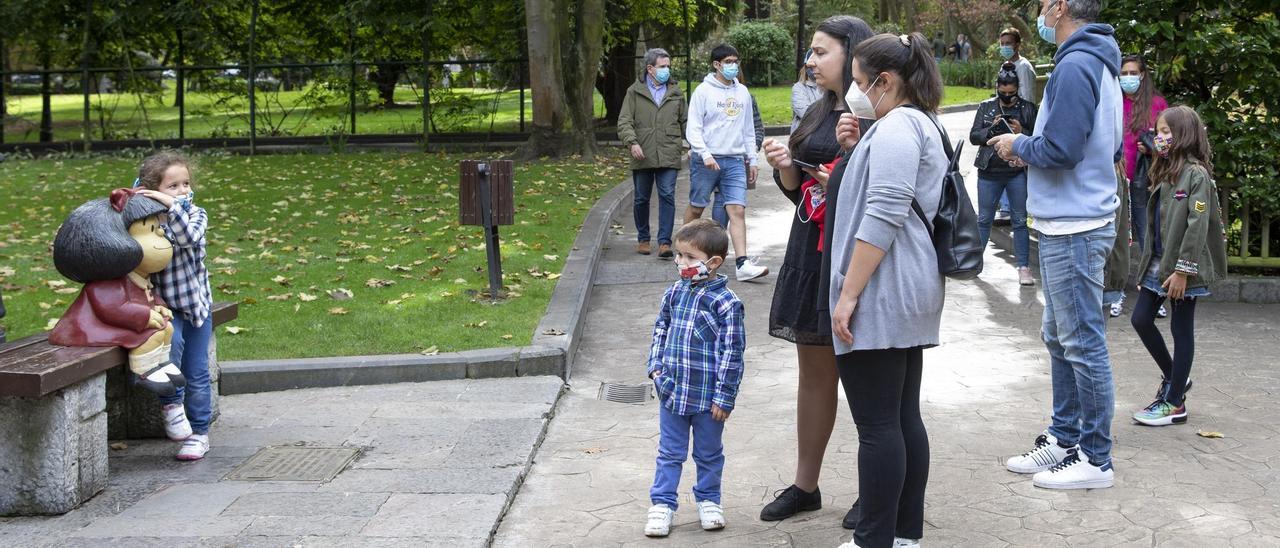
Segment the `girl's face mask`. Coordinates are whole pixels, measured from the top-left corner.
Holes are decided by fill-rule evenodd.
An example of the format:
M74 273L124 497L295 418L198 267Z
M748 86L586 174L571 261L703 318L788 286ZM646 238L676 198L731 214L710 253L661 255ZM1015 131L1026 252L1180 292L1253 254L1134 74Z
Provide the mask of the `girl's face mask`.
M1161 157L1168 157L1172 144L1172 138L1162 134L1158 134L1153 137L1153 145L1154 143L1156 153Z

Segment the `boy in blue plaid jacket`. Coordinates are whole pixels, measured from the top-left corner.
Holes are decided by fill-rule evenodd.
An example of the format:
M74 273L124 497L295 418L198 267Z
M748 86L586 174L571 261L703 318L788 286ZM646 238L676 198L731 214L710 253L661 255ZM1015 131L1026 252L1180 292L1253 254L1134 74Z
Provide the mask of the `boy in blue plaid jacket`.
M699 219L684 225L674 236L675 259L681 278L665 292L655 325L647 370L654 383L660 402L660 436L654 483L649 494L653 505L648 512L645 530L647 536L667 536L677 504L677 490L683 464L689 452L690 431L693 439L693 458L697 466L697 481L693 489L702 528L708 531L725 527L720 490L724 460L722 438L724 423L733 409L743 371L743 352L745 345L743 305L736 295L726 287L727 277L716 272L724 262L729 242L725 231L712 220Z
M142 163L135 186L144 187L138 192L168 206L165 234L173 246L173 258L165 270L154 275L152 281L160 295L173 312L173 334L170 358L181 370L187 384L171 396L161 398L161 411L167 435L171 440L183 442L175 458L190 461L202 459L209 449L208 432L212 414L212 394L208 355L212 336L211 293L205 261L206 247L207 212L193 203L194 193L189 160L176 152L164 151L148 157Z

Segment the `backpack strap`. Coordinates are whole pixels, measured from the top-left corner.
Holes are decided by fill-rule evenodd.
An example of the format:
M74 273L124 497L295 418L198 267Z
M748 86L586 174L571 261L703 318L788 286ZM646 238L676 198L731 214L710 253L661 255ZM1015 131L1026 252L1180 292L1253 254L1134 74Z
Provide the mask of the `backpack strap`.
M914 104L907 103L902 106L918 110L930 120L938 131L944 147L944 151L948 159L948 173L956 170L959 157L955 153L948 136L935 117ZM924 224L932 240L933 237L933 228L932 223L928 221L921 207L913 195L912 204L912 208L915 213Z

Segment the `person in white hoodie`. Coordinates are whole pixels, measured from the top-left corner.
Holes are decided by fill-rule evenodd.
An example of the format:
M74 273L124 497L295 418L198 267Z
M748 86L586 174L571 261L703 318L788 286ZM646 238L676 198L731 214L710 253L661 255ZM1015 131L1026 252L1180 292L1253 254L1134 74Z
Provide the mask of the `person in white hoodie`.
M684 222L688 223L702 216L704 210L710 205L713 192L721 193L729 219L728 227L736 259L736 277L740 282L766 276L769 270L747 255L746 229L745 222L747 180L756 178L758 159L756 153L751 97L746 86L737 81L739 54L732 46L722 44L712 49L711 58L713 69L695 89L690 99L686 136L691 148L690 159L690 189L689 206L685 213Z

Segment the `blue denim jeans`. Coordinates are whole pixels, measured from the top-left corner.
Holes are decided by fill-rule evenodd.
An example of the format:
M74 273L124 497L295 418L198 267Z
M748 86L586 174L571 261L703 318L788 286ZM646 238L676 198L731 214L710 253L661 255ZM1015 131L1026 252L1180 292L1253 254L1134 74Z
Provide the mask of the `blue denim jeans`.
M675 415L663 405L659 405L660 411L659 421L660 435L654 482L650 494L652 504L666 504L674 510L678 507L678 496L677 492L683 465L689 453L690 431L693 439L693 458L697 468L697 477L693 492L696 501L721 502L721 479L724 463L722 436L725 423L714 420L709 411L690 415Z
M690 189L689 204L694 207L703 208L712 206L712 218L726 228L729 220L724 205L747 205L747 164L741 156L716 156L715 158L720 167L718 171L705 167L701 155L690 153ZM713 191L715 195L713 205L712 200Z
M656 182L659 201L658 244L671 244L675 212L675 201L674 197L677 177L679 170L674 168L652 168L633 170L634 194L634 216L639 242L649 242L651 238L649 219L650 219L650 199Z
M1110 430L1114 409L1114 385L1105 334L1105 318L1102 305L1105 262L1115 240L1115 223L1097 229L1070 235L1041 235L1039 241L1041 274L1045 304L1042 329L1042 335L1051 359L1053 415L1049 432L1063 444L1072 445L1078 443L1090 462L1100 466L1110 462L1112 444Z
M208 358L209 346L212 336L213 323L211 318L206 319L200 327L196 327L176 313L172 320L174 331L171 344L170 360L178 366L186 380L186 388L178 388L174 395L160 398L162 404L185 403L186 413L194 434L208 434L212 412L212 397Z
M1029 266L1029 235L1026 223L1027 180L1025 170L1007 179L996 177L985 177L980 172L978 180L978 194L979 208L978 225L983 248L987 245L998 202L1001 196L1007 195L1009 199L1008 205L1012 207L1011 223L1015 257L1017 267Z

